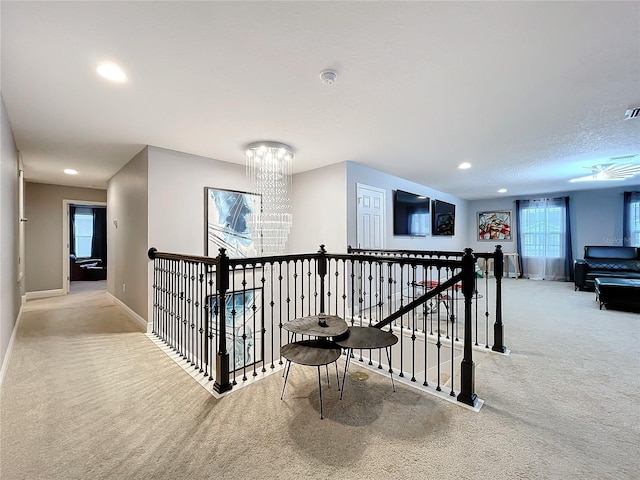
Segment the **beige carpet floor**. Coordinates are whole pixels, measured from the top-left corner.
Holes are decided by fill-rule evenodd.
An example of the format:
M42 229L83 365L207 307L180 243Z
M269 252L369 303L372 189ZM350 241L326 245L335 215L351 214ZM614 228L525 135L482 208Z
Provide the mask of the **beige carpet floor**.
M1 480L38 479L289 479L311 478L380 479L635 479L640 477L640 314L599 310L591 292L574 292L571 283L504 280L505 342L512 353L508 356L489 355L476 368L476 392L486 402L478 414L401 384L392 393L388 376L370 374L366 382L349 378L342 402L334 389L325 391L325 420L319 418L316 369L293 365L284 401L279 400L283 377L276 374L218 400L209 394L149 340L104 291L78 291L64 297L34 300L25 304L0 397L0 476Z

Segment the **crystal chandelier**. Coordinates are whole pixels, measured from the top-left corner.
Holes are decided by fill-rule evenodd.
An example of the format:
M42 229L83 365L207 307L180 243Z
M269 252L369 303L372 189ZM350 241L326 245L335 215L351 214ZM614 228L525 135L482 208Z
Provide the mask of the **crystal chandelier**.
M260 212L256 212L248 216L248 220L256 245L256 251L263 255L275 255L283 253L284 249L292 224L292 218L290 200L293 155L291 147L282 143L261 141L252 143L246 147L245 154L247 173L253 185L254 191L261 196L262 207Z

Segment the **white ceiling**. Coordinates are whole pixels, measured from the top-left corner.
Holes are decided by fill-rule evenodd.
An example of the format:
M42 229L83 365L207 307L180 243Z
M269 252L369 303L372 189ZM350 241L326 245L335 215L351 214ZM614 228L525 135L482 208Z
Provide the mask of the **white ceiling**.
M105 188L107 180L147 144L241 164L245 144L262 139L288 143L295 149L295 173L348 160L467 199L497 197L497 188L506 187L510 196L622 185L609 182L571 184L567 180L589 173L585 168L613 157L640 153L640 119L624 120L624 111L640 104L640 2L124 2L1 2L1 91L25 168L25 178L30 181ZM126 84L110 84L94 72L102 60L116 61L130 78ZM338 81L330 87L320 81L319 72L328 67L339 71ZM61 173L64 168L74 168L81 173L73 178ZM469 171L455 169L463 160L474 164ZM639 183L638 176L624 182Z

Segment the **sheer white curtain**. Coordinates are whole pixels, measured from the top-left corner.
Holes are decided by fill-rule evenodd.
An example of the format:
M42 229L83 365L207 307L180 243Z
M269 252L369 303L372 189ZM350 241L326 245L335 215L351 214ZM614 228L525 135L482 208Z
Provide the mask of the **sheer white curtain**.
M623 232L624 236L623 241L623 245L628 246L635 246L640 247L640 192L637 191L633 192L624 192Z
M519 227L518 249L522 264L522 269L525 276L531 279L548 280L570 280L570 269L566 266L571 263L570 228L568 217L568 201L565 197L555 199L541 199L521 201L517 202Z

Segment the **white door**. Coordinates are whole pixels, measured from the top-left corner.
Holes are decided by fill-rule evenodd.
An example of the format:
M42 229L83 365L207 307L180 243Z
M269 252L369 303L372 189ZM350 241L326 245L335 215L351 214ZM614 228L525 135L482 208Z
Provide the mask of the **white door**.
M357 183L357 248L366 249L383 249L385 245L385 190ZM357 281L358 304L354 313L361 315L365 322L372 322L377 317L376 313L384 300L380 287L381 274L378 270L378 265L363 264L356 266L357 271L356 275Z
M361 184L357 184L357 248L370 249L383 249L385 236L384 233L385 219L384 215L385 211L385 191L377 188Z

